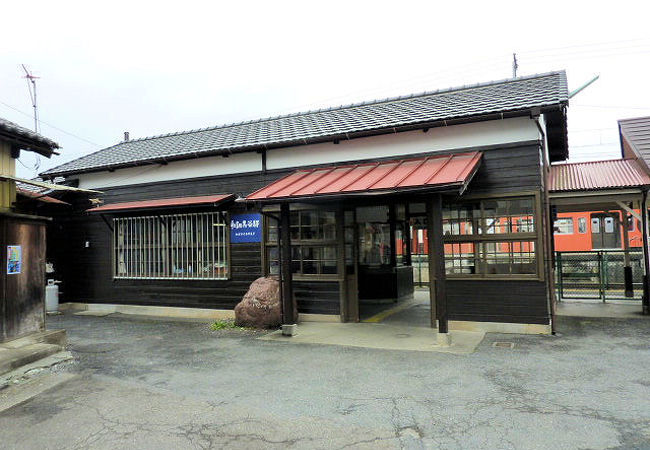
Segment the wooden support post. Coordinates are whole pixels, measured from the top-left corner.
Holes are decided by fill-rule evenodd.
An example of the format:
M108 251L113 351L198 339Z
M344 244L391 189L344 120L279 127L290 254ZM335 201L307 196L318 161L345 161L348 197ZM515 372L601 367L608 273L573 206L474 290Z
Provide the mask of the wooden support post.
M389 224L389 237L391 245L390 246L391 253L390 254L390 266L395 268L397 264L396 261L397 254L396 241L396 220L395 205L391 204L389 207L389 218L388 216Z
M404 265L408 266L412 266L412 251L411 247L412 245L411 236L410 213L409 209L409 205L407 202L405 205L405 219L403 229L404 254L403 257Z
M280 210L280 225L279 229L280 239L281 276L282 284L282 312L283 334L285 325L288 326L296 324L295 312L296 308L294 302L292 280L291 257L290 217L289 203L282 203Z
M629 219L628 214L625 210L621 209L620 213L622 218L623 239L624 259L624 282L625 296L630 298L634 296L633 287L632 270L630 260L629 235L628 231Z
M643 314L650 314L650 300L649 296L650 292L650 256L649 252L650 248L648 224L648 191L644 189L641 204L642 231L643 253L645 273L643 280L643 293L642 308Z
M436 194L427 199L426 205L427 209L427 224L429 264L429 269L432 321L432 326L435 326L435 320L438 319L438 333L448 333L447 301L446 296L446 279L444 255L442 208L442 195Z
M350 320L348 316L348 307L350 300L348 297L348 282L345 249L345 218L343 209L339 206L336 210L335 214L336 226L337 254L337 273L339 280L339 292L340 318L341 322L347 322Z

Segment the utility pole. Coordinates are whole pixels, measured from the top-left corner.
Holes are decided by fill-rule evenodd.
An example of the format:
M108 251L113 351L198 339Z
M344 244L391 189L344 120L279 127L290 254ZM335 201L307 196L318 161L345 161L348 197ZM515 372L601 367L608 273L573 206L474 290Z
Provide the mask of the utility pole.
M518 65L516 53L513 53L513 62L512 66L513 74L513 78L515 78L517 77L517 73Z
M38 121L37 95L36 86L36 79L41 78L36 76L35 76L28 70L24 64L21 65L26 74L24 78L27 79L28 87L33 108L34 112L34 131L38 133L39 132Z

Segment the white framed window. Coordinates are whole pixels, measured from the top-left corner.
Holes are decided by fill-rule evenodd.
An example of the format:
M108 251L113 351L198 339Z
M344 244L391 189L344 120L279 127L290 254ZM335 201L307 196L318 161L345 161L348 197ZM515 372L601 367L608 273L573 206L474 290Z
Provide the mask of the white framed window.
M572 218L560 218L555 220L554 224L554 228L555 234L560 235L566 235L574 233L574 226Z
M587 231L587 223L586 218L582 217L581 216L578 220L578 232L581 234L585 234Z
M229 275L229 245L228 222L225 212L207 212L203 213L173 214L156 216L122 217L113 219L113 261L114 279L192 279L215 280L227 279Z
M600 218L596 217L592 217L591 222L592 234L596 234L600 233Z

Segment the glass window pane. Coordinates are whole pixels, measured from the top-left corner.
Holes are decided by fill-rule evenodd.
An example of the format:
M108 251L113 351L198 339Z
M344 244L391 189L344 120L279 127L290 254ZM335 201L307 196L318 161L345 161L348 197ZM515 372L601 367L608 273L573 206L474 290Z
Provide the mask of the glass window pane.
M536 265L535 250L535 243L532 241L513 241L511 242L495 242L483 243L481 246L481 257L485 265L485 273L497 275L512 274L535 274L537 269Z
M592 233L596 234L600 233L600 218L596 217L593 217L591 220Z
M587 229L587 227L586 218L582 217L578 219L578 232L582 234L586 233Z
M335 213L330 211L325 211L321 212L320 223L322 230L322 238L325 240L336 240L336 224Z
M472 274L476 273L476 266L475 243L453 243L453 244L444 244L445 254L445 268L447 274Z
M573 234L574 231L573 218L558 218L554 223L554 233L561 235Z

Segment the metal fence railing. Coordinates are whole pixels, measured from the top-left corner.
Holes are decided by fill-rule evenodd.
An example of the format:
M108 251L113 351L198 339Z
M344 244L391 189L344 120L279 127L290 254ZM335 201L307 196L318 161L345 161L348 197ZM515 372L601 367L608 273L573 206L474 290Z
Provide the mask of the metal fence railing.
M617 300L641 300L643 293L643 256L641 251L630 251L629 255L632 274L633 295L626 296L624 271L625 263L625 252L621 250L599 250L597 251L564 251L555 253L556 263L556 287L560 299L588 299Z

